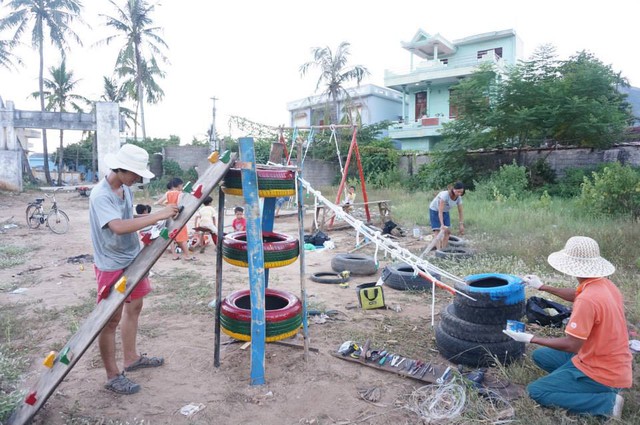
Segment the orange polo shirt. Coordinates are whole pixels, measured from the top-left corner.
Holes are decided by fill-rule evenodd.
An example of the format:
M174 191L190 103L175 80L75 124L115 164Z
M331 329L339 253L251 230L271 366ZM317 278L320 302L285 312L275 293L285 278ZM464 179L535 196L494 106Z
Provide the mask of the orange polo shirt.
M628 331L625 318L622 295L616 286L609 280L605 278L595 278L584 281L579 285L571 316L565 329L565 333L585 341L578 353L572 359L574 365L586 375L592 379L606 386L617 388L629 388L632 384L632 355L629 348Z

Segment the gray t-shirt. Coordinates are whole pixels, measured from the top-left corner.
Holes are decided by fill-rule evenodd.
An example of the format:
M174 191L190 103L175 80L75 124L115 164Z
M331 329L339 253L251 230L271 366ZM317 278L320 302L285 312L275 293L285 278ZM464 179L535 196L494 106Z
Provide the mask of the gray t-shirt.
M456 200L452 200L450 196L449 191L441 191L432 201L430 205L430 209L435 211L439 211L439 205L441 200L445 202L444 208L443 212L449 212L452 206L457 205L462 205L462 197L458 196Z
M94 252L94 260L97 268L103 271L111 271L124 269L132 262L140 250L137 232L118 235L109 229L108 224L111 220L133 218L133 196L129 187L123 185L124 193L124 200L114 193L105 177L91 191L89 212L91 236Z

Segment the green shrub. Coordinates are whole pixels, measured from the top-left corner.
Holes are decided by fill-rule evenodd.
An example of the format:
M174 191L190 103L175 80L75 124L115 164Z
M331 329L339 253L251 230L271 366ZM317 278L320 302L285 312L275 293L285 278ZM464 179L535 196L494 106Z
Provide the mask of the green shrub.
M592 172L592 179L584 177L580 199L580 204L588 214L596 216L603 215L631 215L637 218L640 214L640 171L629 166L615 162L606 165L601 172Z
M432 152L430 162L421 166L417 174L412 178L407 180L404 185L411 189L415 189L428 191L445 188L450 184L457 181L462 181L467 188L472 180L474 174L473 169L464 162L465 152L453 151L448 151L444 152Z
M514 164L501 166L499 170L492 174L486 179L479 182L475 182L475 192L480 199L503 201L510 199L522 199L523 195L527 192L528 181L526 168L522 166L518 166L514 160Z
M563 176L554 184L546 185L542 188L547 190L551 196L558 196L564 198L569 198L581 196L582 186L585 178L592 180L594 171L598 172L602 171L607 164L605 163L596 166L584 167L577 167L567 168Z
M543 159L538 159L532 163L529 168L529 187L533 189L540 188L549 185L553 185L556 181L556 177L555 172L547 162Z

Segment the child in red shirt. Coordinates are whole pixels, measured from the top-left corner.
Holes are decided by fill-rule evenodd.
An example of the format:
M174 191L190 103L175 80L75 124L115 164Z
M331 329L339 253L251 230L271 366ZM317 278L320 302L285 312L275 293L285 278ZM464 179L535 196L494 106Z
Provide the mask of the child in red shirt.
M244 209L239 206L234 209L235 217L235 218L232 223L232 224L234 231L246 231L246 220L244 216Z

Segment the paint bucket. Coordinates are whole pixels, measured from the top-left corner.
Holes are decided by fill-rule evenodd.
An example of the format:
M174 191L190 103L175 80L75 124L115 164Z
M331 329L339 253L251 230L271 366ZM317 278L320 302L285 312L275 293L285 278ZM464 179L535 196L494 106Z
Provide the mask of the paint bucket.
M507 330L518 332L524 332L525 330L525 324L521 322L514 320L507 320L506 329Z

